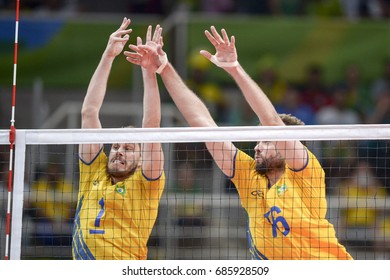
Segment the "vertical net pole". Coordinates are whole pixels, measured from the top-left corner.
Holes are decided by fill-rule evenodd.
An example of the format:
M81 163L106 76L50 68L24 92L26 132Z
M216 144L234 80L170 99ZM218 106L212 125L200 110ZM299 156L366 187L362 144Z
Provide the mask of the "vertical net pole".
M13 75L12 98L12 104L10 132L9 136L10 148L9 168L8 179L8 198L7 205L6 228L6 233L5 256L5 260L9 260L9 245L10 235L11 213L11 203L13 180L13 159L15 139L15 115L16 93L16 81L17 65L18 43L19 19L19 11L20 1L16 0L15 27L14 57Z

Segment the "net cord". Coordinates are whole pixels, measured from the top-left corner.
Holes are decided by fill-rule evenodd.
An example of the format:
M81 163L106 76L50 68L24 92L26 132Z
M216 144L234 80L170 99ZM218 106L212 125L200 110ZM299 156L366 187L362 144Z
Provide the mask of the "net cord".
M386 139L390 139L390 125L326 125L288 126L268 127L264 126L204 127L193 128L189 127L140 128L98 129L53 129L25 130L25 141L27 145L56 144L110 143L130 142L139 143L148 143L152 142L169 143L198 142L219 142L224 141L239 142L243 142L265 140L271 141L294 140L312 141L327 140L357 140L364 139L368 140L373 139L377 140Z
M15 166L12 203L12 237L9 250L11 260L19 260L21 256L22 224L22 218L26 149L27 145L50 145L90 143L149 142L174 143L185 142L201 142L238 141L278 140L345 140L390 139L390 125L331 125L327 126L293 126L273 127L249 126L200 128L178 127L155 128L109 129L73 129L31 130L21 129L15 130ZM9 130L0 130L0 144L7 144Z

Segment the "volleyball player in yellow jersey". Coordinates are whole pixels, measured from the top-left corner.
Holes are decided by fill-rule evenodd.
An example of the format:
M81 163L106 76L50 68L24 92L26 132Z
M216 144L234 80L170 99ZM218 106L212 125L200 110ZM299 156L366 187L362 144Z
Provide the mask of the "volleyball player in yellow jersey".
M252 259L353 259L338 241L333 226L325 219L326 211L324 172L315 156L299 141L259 141L256 146L254 158L237 149L231 142L214 142L206 143L207 147L218 166L234 183L238 190L242 204L248 215L248 237ZM223 28L221 36L212 25L211 32L205 31L206 36L216 49L216 54L212 55L207 51L202 50L201 54L215 64L230 74L236 82L262 125L269 126L300 125L304 123L289 115L279 116L272 104L256 83L251 79L238 62L234 35L230 39ZM170 95L188 123L194 127L216 127L217 125L204 104L184 83L166 57L161 45L150 45L130 46L132 52L124 52L129 61L138 65L140 60L154 61L149 67L159 73Z
M111 147L108 159L104 152L102 144L83 144L79 146L80 166L80 186L72 240L72 251L74 259L147 259L147 243L156 219L160 198L164 188L165 178L163 169L164 157L160 143L146 143L141 145L132 143L115 143ZM112 64L116 56L122 53L124 46L127 42L132 29L127 29L130 23L129 19L124 18L120 28L111 35L96 71L92 77L82 107L82 128L101 128L99 113L106 91L107 83ZM144 91L142 127L159 127L161 119L160 98L157 83L156 74L143 68ZM146 38L146 44L155 41L160 41L161 29L158 25L152 37L152 29L149 25ZM139 38L138 43L142 43Z

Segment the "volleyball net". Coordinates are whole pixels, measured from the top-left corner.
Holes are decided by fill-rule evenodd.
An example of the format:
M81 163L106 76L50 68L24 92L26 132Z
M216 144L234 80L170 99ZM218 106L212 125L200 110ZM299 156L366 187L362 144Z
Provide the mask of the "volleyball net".
M253 157L255 143L260 140L299 140L306 141L308 148L314 153L325 170L327 199L327 219L334 225L339 241L355 259L367 260L374 259L388 259L390 252L390 125L354 125L349 126L248 127L188 128L183 127L151 129L134 128L85 130L81 129L16 130L13 189L11 195L11 206L8 202L7 180L9 160L9 130L0 130L0 161L1 167L0 218L1 255L3 259L8 246L11 259L71 259L72 226L76 209L80 175L79 168L78 145L90 143L143 143L162 142L164 151L166 183L159 205L157 218L148 242L148 259L195 259L199 260L218 259L250 259L247 237L247 216L234 185L217 167L203 143L209 142L232 141L240 149ZM7 207L11 207L11 228L10 241L7 246L5 231Z

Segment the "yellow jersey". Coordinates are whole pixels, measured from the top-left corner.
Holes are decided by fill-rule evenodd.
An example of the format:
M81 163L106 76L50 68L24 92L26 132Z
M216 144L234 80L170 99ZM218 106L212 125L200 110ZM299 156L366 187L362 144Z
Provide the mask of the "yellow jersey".
M147 258L147 243L158 214L158 207L165 183L165 176L164 171L159 178L154 180L149 180L142 175L142 171L139 167L133 175L123 181L113 185L110 177L106 171L107 157L102 149L97 156L89 165L80 160L80 177L77 209L75 215L72 243L72 253L74 259L105 259L109 260L122 259L136 259L143 260Z
M320 164L314 155L308 150L308 161L304 169L294 171L286 165L285 172L276 184L270 186L267 177L257 173L255 169L256 163L254 159L238 149L235 160L234 174L231 179L238 191L242 205L246 210L248 219L247 234L250 251L253 259L285 260L289 259L300 260L322 259L331 260L352 258L343 245L339 243L333 226L326 218L327 204L325 193L325 174Z

